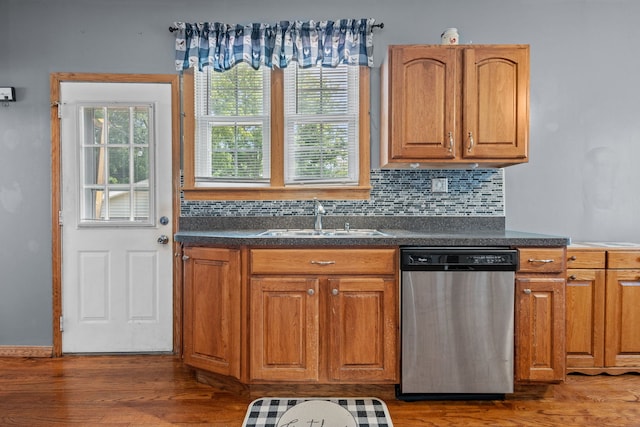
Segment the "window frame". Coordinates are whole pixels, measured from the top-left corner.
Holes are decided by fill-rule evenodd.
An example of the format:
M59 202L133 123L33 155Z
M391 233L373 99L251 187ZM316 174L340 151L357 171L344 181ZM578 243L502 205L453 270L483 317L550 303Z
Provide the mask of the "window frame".
M183 180L182 189L185 200L301 200L317 198L326 199L362 200L370 198L370 68L359 65L359 121L358 128L359 136L358 147L359 153L358 160L359 166L358 183L354 185L310 184L285 184L284 109L284 70L276 69L271 71L271 124L270 128L271 152L271 176L268 184L249 187L218 186L214 187L197 187L195 179L195 137L196 131L194 73L193 69L186 70L183 74L182 90L183 94Z

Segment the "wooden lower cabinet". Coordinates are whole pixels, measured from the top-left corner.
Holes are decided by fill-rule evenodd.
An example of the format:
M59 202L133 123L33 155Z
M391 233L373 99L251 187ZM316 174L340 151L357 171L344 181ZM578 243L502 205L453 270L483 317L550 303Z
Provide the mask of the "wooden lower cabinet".
M277 277L279 278L252 278L250 284L250 375L252 380L279 381L314 381L318 379L319 336L318 332L319 324L319 281L315 279Z
M572 269L567 272L566 306L567 326L566 342L567 360L567 371L571 373L574 369L604 367L604 341L605 269L584 269L576 270Z
M328 279L328 288L330 292L327 317L328 325L328 348L326 348L329 380L343 382L361 382L364 378L368 382L398 382L398 337L399 323L397 282L394 277L378 278L345 277Z
M398 248L314 249L289 249L185 247L183 251L184 313L184 363L200 371L233 377L250 384L286 383L327 384L397 384L399 380L399 287ZM515 381L520 382L560 382L565 377L565 248L520 248L520 265L516 274L515 323ZM638 271L616 271L607 276L607 328L606 335L614 337L605 359L616 365L637 366L640 353L640 339L637 329L626 325L640 324L637 308L640 303L640 267ZM588 314L595 311L587 305L600 299L588 289L585 294L570 293L568 307L584 307ZM568 347L588 339L583 334L568 341ZM567 314L569 319L577 319L577 308L573 314Z
M636 270L608 270L606 278L605 338L605 366L617 368L626 372L640 372L640 269ZM640 252L636 255L640 257Z
M313 250L295 251L274 249L250 251L253 267L250 283L250 312L249 369L251 382L372 383L397 383L399 376L398 349L398 286L396 272L396 249L364 250L361 254L357 250ZM355 264L347 267L350 259L372 259L379 258L380 263L374 262L373 270L382 270L385 274L372 275L369 268ZM265 260L287 258L288 264L275 265ZM324 274L300 275L297 271L321 270ZM345 268L351 268L351 274L344 273Z
M567 292L567 372L590 374L620 374L628 372L640 372L640 272L640 249L632 250L622 250L599 248L584 248L578 244L578 248L568 248Z
M515 331L515 381L520 382L543 382L550 383L564 381L565 375L565 248L520 248L520 266L516 275L515 302Z
M188 247L183 250L184 292L184 344L183 355L184 363L192 367L219 374L240 378L240 342L241 298L240 250L230 249Z
M566 336L567 372L575 372L592 370L604 366L604 353L605 341L604 326L605 300L606 254L605 250L591 251L579 251L568 249L567 254L568 260L566 298Z
M519 333L516 337L516 356L517 364L515 368L516 381L560 382L565 378L564 319L564 279L558 278L517 278L516 283L516 309L518 324L517 329Z

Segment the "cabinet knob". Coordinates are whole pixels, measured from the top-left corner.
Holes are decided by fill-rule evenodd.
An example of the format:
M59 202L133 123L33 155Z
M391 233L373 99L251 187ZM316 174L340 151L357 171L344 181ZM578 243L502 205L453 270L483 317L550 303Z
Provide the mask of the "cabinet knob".
M570 280L576 280L577 277L575 275L571 275L567 278Z
M332 289L332 295L337 296L339 294L339 290L337 288L333 288L335 289Z
M575 261L577 259L575 255L574 255L570 257L569 258L570 261Z
M531 289L527 289L529 288L525 289L524 288L523 292L528 295L531 294Z
M307 293L309 294L307 295L313 296L315 294L315 290L310 288L311 289L308 289Z
M189 260L191 258L187 255L183 255L182 258L183 261Z

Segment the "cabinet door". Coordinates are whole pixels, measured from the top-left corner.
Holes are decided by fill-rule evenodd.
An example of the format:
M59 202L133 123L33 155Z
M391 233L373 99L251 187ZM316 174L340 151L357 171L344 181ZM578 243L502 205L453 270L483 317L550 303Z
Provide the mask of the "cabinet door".
M605 342L604 335L605 293L605 273L603 269L571 269L567 271L566 302L566 336L567 368L569 372L574 368L595 368L604 366L604 346Z
M390 132L389 130L390 159L414 159L418 161L425 159L451 159L455 157L456 122L460 119L455 115L459 98L459 87L457 83L456 70L457 55L455 48L447 48L432 46L408 45L410 46L394 46L389 52L391 66L388 89Z
M239 378L240 374L240 267L240 256L238 250L207 248L184 248L184 360L185 364L212 372Z
M640 367L640 270L607 270L606 291L605 362L606 366L615 367Z
M518 277L516 281L516 367L516 380L521 381L559 382L565 378L565 351L564 278Z
M463 145L461 154L463 158L476 159L526 159L528 152L529 104L529 50L527 46L478 46L464 49L464 80L463 87L464 109L462 131Z
M327 319L330 345L326 352L329 363L329 379L333 381L348 382L384 382L395 383L398 379L398 321L396 281L392 278L335 278L328 281L329 314Z
M319 373L318 358L319 330L319 313L318 280L310 278L282 277L269 277L267 278L252 278L250 284L250 379L258 381L317 381Z

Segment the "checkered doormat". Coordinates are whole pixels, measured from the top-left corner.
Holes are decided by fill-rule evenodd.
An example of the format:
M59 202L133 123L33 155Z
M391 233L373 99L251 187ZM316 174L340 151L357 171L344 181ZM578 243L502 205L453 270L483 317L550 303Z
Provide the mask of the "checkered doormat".
M357 427L394 427L385 402L375 398L295 398L279 397L277 398L261 398L253 401L249 406L242 427L283 427L316 426L333 427L332 422L338 422L342 425L351 425Z

